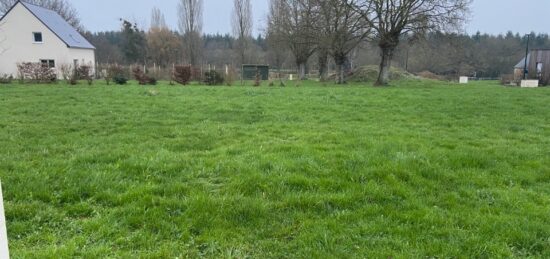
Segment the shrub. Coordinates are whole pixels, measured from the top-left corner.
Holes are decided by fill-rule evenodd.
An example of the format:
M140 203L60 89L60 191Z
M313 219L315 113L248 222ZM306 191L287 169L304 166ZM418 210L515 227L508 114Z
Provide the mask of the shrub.
M501 80L500 81L501 85L512 85L514 82L514 75L512 74L505 74L501 76Z
M115 64L111 64L113 65L108 65L108 66L104 73L104 78L106 82L107 85L110 85L111 81L114 81L115 78L126 78L125 75L124 70L122 66ZM125 84L127 80L125 80L123 84ZM120 83L123 80L119 80ZM117 84L121 84L119 83L115 82Z
M205 72L204 84L212 86L213 85L222 85L224 82L224 78L221 74L216 71L207 71L209 72Z
M75 85L78 84L78 73L75 69L67 82L71 85Z
M192 69L191 66L183 66L179 65L174 67L172 76L174 81L175 81L180 84L185 85L187 85L189 82L191 78Z
M539 81L539 85L542 86L548 86L550 83L550 77L548 76L543 76Z
M0 84L11 84L12 80L13 80L13 76L11 75L5 74L1 74L0 77Z
M91 66L81 65L83 66L79 66L76 70L76 75L79 80L86 80L88 84L88 85L92 85L93 81L93 77L92 73Z
M114 83L118 85L124 85L126 84L128 80L125 75L119 74L120 75L115 75L112 80L113 80Z
M156 78L146 75L144 71L138 66L139 67L135 67L132 71L136 80L138 81L140 85L156 85L157 81Z
M145 72L139 67L141 66L138 66L134 68L133 67L132 72L134 76L134 80L135 78L139 83L140 85L144 85L148 83L148 78L145 74Z
M259 71L259 69L257 69L256 72L254 86L257 87L261 86L261 75Z
M64 81L69 82L73 75L73 69L72 65L68 64L61 64L60 67L61 74Z
M37 83L52 83L56 82L57 78L56 74L54 69L48 67L40 63L32 63L28 62L26 63L21 63L17 65L19 77L22 83L26 82Z

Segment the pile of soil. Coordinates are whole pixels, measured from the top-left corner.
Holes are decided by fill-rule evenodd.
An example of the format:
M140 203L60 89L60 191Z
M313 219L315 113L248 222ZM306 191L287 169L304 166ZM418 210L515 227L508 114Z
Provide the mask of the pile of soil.
M351 82L373 82L377 80L379 72L379 66L370 65L368 66L363 66L358 68L349 74L347 79ZM390 80L394 80L411 79L416 78L416 76L401 69L396 67L391 67L390 72Z

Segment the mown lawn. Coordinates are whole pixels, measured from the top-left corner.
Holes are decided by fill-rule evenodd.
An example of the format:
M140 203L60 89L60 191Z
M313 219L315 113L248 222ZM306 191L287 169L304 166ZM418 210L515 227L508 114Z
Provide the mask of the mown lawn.
M550 257L550 89L505 88L491 82L465 86L427 81L406 81L386 89L355 85L342 87L306 83L301 87L186 87L162 85L153 88L136 86L52 86L22 85L0 86L0 175L3 185L11 253L14 258L139 258L402 258L435 257L443 258Z

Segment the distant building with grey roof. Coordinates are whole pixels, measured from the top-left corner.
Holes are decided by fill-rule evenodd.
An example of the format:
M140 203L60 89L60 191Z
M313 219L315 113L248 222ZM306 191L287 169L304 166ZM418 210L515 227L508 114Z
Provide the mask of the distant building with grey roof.
M524 75L524 69L527 73L527 79L538 79L542 85L546 85L550 84L550 49L534 49L529 52L526 58L523 58L514 68L514 74L515 80L519 80L523 79ZM527 57L527 62L525 60Z

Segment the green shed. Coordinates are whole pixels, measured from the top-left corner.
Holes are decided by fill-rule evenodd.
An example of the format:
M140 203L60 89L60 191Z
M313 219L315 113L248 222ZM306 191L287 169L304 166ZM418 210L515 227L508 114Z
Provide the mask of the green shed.
M242 68L241 72L242 74L242 78L245 80L255 80L257 72L259 72L261 77L261 80L269 80L269 66L267 65L260 65L246 64L248 65L243 65Z

